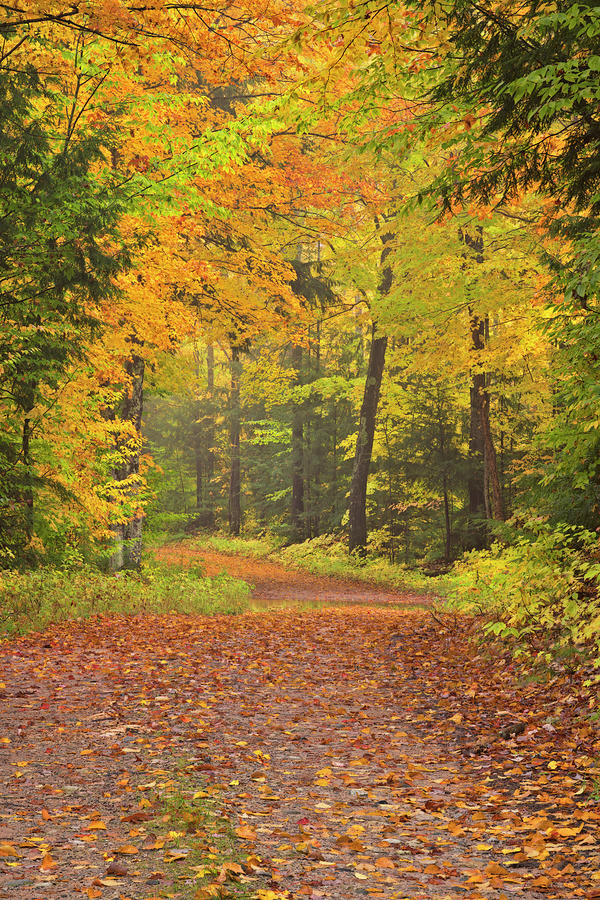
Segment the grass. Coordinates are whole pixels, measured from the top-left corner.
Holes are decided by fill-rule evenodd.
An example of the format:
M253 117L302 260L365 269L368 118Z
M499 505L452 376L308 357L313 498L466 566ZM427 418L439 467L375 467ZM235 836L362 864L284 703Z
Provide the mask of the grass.
M267 557L286 566L301 569L317 575L353 580L390 587L402 591L410 590L419 593L445 593L448 576L428 577L419 572L397 564L393 564L383 557L374 555L363 557L348 554L346 544L336 536L328 535L283 547L268 538L236 538L225 535L202 536L195 539L204 547L209 547L219 552L242 555L260 559Z
M275 893L262 890L260 884L260 861L251 853L245 852L232 824L222 812L218 788L208 786L198 789L197 776L193 771L193 766L182 761L174 778L164 783L162 794L156 796L152 805L157 808L156 817L148 821L146 828L156 840L171 876L171 884L161 886L158 895L179 900L208 900L213 897L231 900L250 900L263 896L277 897Z
M267 537L261 538L249 538L235 537L223 534L216 534L200 538L204 546L207 546L218 552L248 556L259 559L274 555L279 550L279 545L273 540Z
M22 634L32 631L40 631L52 624L69 620L85 619L95 615L112 613L121 615L178 613L203 615L238 614L249 608L250 588L243 580L224 575L205 577L199 568L180 569L176 567L155 565L139 574L134 573L111 575L103 573L91 567L67 570L44 567L24 572L7 571L0 573L0 635Z

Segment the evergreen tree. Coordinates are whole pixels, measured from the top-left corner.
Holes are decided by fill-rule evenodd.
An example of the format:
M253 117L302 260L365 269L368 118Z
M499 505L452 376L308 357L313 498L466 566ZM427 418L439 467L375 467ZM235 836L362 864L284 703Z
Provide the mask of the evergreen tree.
M70 365L83 354L86 341L102 326L97 317L97 304L113 292L113 276L130 261L118 234L118 222L124 208L124 198L105 160L116 139L112 128L78 132L76 139L57 111L56 85L42 82L33 66L24 72L0 71L0 116L3 126L0 132L0 274L1 296L0 321L0 400L4 425L0 451L0 540L9 559L15 554L23 554L33 535L36 490L44 481L33 466L38 446L43 443L44 416L59 392Z

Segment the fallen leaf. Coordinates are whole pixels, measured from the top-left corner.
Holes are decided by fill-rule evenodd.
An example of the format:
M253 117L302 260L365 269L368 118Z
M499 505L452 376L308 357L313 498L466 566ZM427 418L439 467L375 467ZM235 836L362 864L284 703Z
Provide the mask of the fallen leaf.
M118 847L114 852L121 855L133 855L139 852L137 847L133 845L129 844L125 844Z

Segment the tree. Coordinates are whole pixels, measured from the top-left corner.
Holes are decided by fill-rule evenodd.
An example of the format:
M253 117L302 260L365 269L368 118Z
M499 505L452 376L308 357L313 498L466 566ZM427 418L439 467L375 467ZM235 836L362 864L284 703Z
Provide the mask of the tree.
M71 366L84 355L85 344L101 326L93 308L115 294L114 279L131 261L118 224L128 201L112 173L100 168L105 152L114 145L114 129L110 125L92 130L82 129L75 141L57 103L57 86L43 83L32 66L17 74L0 70L0 108L4 126L0 138L0 275L2 291L0 398L7 427L2 447L2 533L9 553L22 552L33 538L36 490L43 484L35 464L36 447L44 440L41 432L45 408L51 405Z
M377 324L373 322L372 337L363 398L360 414L349 502L349 551L365 549L367 541L366 502L367 484L373 444L377 412L384 367L387 342L387 334L377 334ZM391 251L392 233L386 232L380 236L385 248L381 251L381 263L382 273L378 291L379 295L385 297L391 289L393 276L391 264L386 261Z

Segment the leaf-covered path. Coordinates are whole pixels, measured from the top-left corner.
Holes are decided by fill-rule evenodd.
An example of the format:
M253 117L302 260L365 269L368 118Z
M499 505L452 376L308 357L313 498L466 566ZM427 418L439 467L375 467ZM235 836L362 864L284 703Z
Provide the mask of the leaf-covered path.
M267 558L250 558L239 555L222 553L195 543L181 542L162 546L157 555L164 562L184 567L199 562L206 574L212 576L224 572L243 579L253 586L253 598L259 607L306 604L349 605L359 604L400 606L429 606L434 598L427 594L396 590L392 587L373 584L367 582L315 575L299 569L286 567L280 562Z
M246 874L260 874L272 897L361 898L543 898L600 897L599 811L588 796L599 746L597 733L584 717L583 699L565 677L547 685L516 686L511 671L474 652L464 632L441 628L428 612L357 605L313 611L283 610L209 619L183 617L108 619L62 626L2 647L0 896L16 900L100 898L194 897L194 875L149 828L148 798L170 788L182 764L198 789L217 790L249 858ZM187 848L206 838L190 832Z

